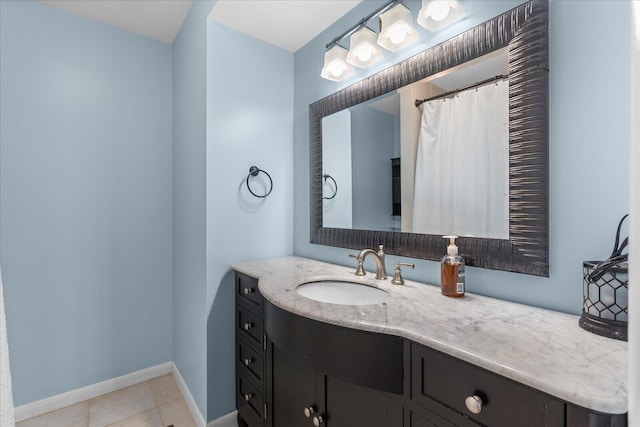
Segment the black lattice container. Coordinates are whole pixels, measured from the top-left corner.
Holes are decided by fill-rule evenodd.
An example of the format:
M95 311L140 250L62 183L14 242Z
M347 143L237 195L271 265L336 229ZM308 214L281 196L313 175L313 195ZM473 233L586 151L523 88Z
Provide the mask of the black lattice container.
M583 266L583 311L579 323L580 327L593 333L607 337L627 341L628 310L628 264L619 264L608 270L599 280L590 280L588 276L599 263L595 261L584 261Z

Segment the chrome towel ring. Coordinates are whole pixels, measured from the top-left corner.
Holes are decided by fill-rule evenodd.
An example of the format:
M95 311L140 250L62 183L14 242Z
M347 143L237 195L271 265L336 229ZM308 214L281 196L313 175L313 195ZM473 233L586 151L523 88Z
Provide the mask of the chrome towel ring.
M249 174L247 176L246 181L246 185L248 189L251 194L258 198L266 198L271 192L273 188L273 182L271 176L265 171L261 169L256 166L251 166L249 170ZM265 195L261 195L256 194L250 187L249 181L251 177L257 177L261 171L263 173L268 177L269 181L269 188Z
M333 193L330 197L323 197L323 199L325 199L329 200L335 198L336 195L338 190L337 185L337 183L334 178L330 175L325 173L323 176L325 183L327 179L329 179L334 182L332 183L334 184Z

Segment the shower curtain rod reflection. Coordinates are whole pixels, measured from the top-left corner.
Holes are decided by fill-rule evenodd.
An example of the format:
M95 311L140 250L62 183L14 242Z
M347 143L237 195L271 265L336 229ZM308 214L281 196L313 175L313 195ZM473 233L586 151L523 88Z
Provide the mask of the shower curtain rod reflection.
M468 86L450 91L428 98L421 100L415 99L415 106L418 107L425 102L431 101L453 95L463 91L481 86L486 84L495 82L496 84L499 80L509 77L504 75L497 75L497 76L480 81Z

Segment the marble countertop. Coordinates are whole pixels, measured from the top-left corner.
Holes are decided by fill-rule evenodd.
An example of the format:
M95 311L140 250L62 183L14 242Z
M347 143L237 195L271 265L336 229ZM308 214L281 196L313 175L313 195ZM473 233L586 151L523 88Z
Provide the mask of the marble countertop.
M595 335L580 328L576 316L467 293L464 298L450 298L442 296L439 287L408 280L404 286L391 285L389 280L376 280L372 272L363 277L354 276L355 267L351 268L299 257L286 257L231 265L233 269L258 279L259 289L265 298L278 307L311 319L345 327L400 336L440 351L537 389L571 403L597 411L614 414L627 413L627 343ZM387 302L374 305L352 306L323 303L308 299L295 292L295 288L302 283L320 280L339 280L363 283L386 290L392 295Z

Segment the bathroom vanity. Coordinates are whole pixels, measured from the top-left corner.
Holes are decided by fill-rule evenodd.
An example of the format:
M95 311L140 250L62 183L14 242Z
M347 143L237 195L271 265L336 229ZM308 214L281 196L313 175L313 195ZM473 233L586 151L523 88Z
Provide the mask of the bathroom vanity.
M627 343L594 335L577 327L579 317L470 294L459 300L443 297L437 287L411 281L392 286L389 280L376 280L371 273L364 277L354 276L355 269L297 257L288 257L236 264L236 397L239 426L281 427L327 426L331 427L522 426L627 426ZM299 285L323 280L354 282L380 289L390 294L384 303L366 305L329 304L302 296L295 290Z

